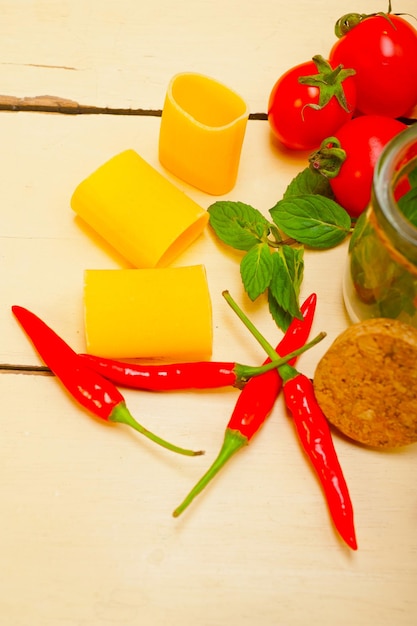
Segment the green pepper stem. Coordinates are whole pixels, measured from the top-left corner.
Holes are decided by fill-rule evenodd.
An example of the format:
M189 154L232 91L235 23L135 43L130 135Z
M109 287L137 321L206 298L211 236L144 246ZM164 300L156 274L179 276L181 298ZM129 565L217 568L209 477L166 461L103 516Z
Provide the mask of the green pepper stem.
M282 365L278 363L279 357L275 349L260 332L246 315L235 301L227 290L222 292L222 294L226 301L262 347L270 359L279 367ZM316 338L304 346L307 349L320 341L326 336L326 332L321 332Z
M279 356L274 349L274 356L268 354L272 361L261 366L253 366L236 364L235 369L237 377L240 381L245 382L251 377L261 375L273 369L279 369L285 365L290 361L308 350L321 341L326 336L326 332L320 332L317 336L301 347L284 356ZM273 349L267 340L253 327L261 339L269 346ZM260 345L265 349L267 347L262 344ZM252 325L250 321L248 323Z
M173 512L173 517L178 517L191 503L194 499L207 485L215 476L230 458L240 449L248 443L248 439L240 433L238 431L227 428L225 434L223 445L218 455L208 470L196 484L183 501Z
M204 454L204 451L195 451L179 447L161 438L145 428L135 420L123 402L122 402L115 406L109 418L113 422L122 423L128 425L143 435L157 444L171 451L188 456L195 456Z

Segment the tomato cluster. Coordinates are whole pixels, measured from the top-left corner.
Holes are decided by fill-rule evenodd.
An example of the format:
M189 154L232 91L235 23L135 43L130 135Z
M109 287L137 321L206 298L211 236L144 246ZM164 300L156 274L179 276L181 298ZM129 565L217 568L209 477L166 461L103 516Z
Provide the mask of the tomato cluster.
M370 198L372 174L376 160L386 143L406 126L398 118L409 117L417 102L417 30L405 19L389 12L369 15L349 14L338 20L335 30L338 37L326 60L317 55L310 61L289 69L273 86L268 102L268 119L272 132L282 145L292 150L317 150L324 140L336 137L346 154L338 175L330 180L337 201L355 218L366 208Z

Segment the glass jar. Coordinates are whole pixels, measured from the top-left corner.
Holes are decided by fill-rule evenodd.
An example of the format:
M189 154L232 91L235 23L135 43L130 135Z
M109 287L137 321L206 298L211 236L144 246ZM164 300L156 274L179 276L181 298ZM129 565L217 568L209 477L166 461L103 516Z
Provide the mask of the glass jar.
M352 234L343 288L344 300L349 316L353 322L375 317L395 318L417 327L417 124L413 124L390 141L384 149L375 168L371 201L367 210L360 216Z

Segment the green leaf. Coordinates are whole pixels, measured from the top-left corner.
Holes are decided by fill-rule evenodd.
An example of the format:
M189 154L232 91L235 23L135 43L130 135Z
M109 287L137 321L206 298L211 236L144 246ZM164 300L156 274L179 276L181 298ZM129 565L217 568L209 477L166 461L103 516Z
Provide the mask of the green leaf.
M411 187L417 187L417 167L414 167L408 175L408 179Z
M417 166L408 173L408 181L410 188L398 201L399 208L407 219L417 228Z
M283 246L282 251L286 257L287 265L291 274L297 299L298 304L300 290L304 274L304 247L295 247Z
M289 236L300 242L313 248L324 249L332 247L344 240L350 231L351 219L347 212L338 204L332 200L319 195L306 195L280 200L270 211L273 220L278 227Z
M398 204L402 212L407 219L417 228L417 187L413 187L405 194L399 199Z
M268 289L268 304L271 315L278 327L285 332L288 328L293 318L290 314L281 307L273 296L271 291L272 290Z
M327 178L320 173L313 170L309 167L308 167L303 170L291 181L286 190L283 197L285 199L295 196L302 196L311 194L324 196L333 199L334 195L328 178Z
M270 283L273 273L273 262L272 257L276 255L271 254L268 244L262 243L251 248L243 258L240 267L241 276L244 287L249 296L252 301L265 291Z
M293 317L301 318L301 314L299 306L299 289L302 279L304 265L300 251L289 246L285 245L278 249L276 253L272 255L273 263L273 273L269 288L272 296L281 309Z
M413 301L415 294L415 286L411 278L408 285L400 284L406 282L400 280L395 284L384 294L384 298L378 301L378 307L381 317L396 318L403 312L407 313L411 317L414 315L416 310ZM405 286L406 291L403 290Z
M209 222L216 234L223 242L232 247L241 250L249 250L261 241L264 234L269 232L269 222L258 210L242 202L222 201L217 201L208 208L209 218Z
M355 224L349 244L349 251L351 251L356 244L357 240L363 235L364 231L368 228L368 224L366 210L360 214L360 215Z

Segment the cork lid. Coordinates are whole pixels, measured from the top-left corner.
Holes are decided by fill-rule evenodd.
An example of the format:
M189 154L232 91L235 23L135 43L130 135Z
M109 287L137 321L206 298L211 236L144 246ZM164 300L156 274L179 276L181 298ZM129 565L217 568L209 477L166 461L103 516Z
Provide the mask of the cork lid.
M417 441L417 329L396 320L378 318L364 321L349 327L336 339L318 364L314 377L314 386L317 399L329 422L351 439L371 447L390 448L407 445Z

